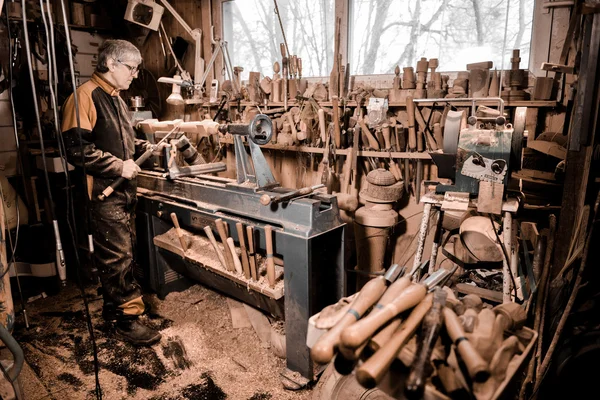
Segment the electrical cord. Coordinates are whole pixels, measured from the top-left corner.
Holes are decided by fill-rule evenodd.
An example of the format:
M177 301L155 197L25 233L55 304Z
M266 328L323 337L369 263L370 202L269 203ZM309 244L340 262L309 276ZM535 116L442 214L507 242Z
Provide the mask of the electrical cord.
M7 370L1 362L0 365L0 370L2 373L4 377L11 385L13 389L15 396L17 400L21 400L22 398L20 394L20 391L18 391L15 383L18 379L12 380L10 378Z
M86 228L88 235L88 250L92 264L92 268L94 268L94 252L93 241L91 233L91 217L90 200L87 195L88 191L88 186L83 147L83 141L81 133L81 124L80 120L78 96L76 88L75 75L71 45L70 33L67 21L68 21L64 0L60 0L62 14L65 33L73 95L75 106L75 112L83 176L84 196L84 200L86 212ZM98 354L94 331L89 310L89 306L82 283L80 274L81 266L76 240L77 235L76 224L72 224L68 223L74 247L74 252L77 265L76 272L77 280L82 294L86 315L86 320L92 346L94 366L95 382L95 395L98 400L102 400L102 390L99 378L99 367ZM75 221L73 206L73 202L71 202L71 208L73 219ZM61 140L63 139L61 134L59 134Z

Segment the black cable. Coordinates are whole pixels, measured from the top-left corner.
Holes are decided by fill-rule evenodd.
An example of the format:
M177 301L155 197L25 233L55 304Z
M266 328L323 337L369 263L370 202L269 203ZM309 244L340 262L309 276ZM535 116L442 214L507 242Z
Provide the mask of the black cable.
M17 400L21 400L20 391L18 391L15 382L18 380L16 379L13 380L9 378L8 372L4 366L0 362L0 370L2 373L4 377L11 385L14 391L15 396Z
M71 42L64 0L60 0L67 48L74 102L77 128L80 150L83 177L84 195L84 204L86 211L86 228L88 235L88 249L90 256L90 261L94 264L93 247L93 241L91 237L91 218L90 201L87 194L88 190L87 176L85 164L85 158L83 148L83 141L81 133L81 127L79 109L78 96L76 88L75 75L73 63L73 56L71 46ZM86 320L92 346L94 364L95 382L95 393L98 400L102 400L102 391L99 378L99 365L97 347L87 299L83 286L80 273L81 265L76 241L77 233L76 224L72 225L68 220L68 225L70 230L73 243L75 256L77 265L76 272L77 281L82 294L86 315ZM75 220L73 202L71 202L71 208L73 220ZM61 139L63 135L59 135Z

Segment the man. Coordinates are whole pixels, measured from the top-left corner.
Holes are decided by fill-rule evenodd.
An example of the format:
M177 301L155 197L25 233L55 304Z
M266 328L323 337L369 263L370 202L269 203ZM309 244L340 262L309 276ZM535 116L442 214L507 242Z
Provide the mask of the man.
M128 117L127 105L119 96L119 91L128 89L133 79L137 77L138 69L142 59L139 51L132 43L122 40L106 40L99 50L98 64L92 78L77 89L78 101L76 106L73 95L68 98L63 108L62 130L67 150L68 161L81 168L83 152L92 219L92 229L96 262L100 275L104 298L103 317L107 320L116 321L116 335L122 339L137 345L150 345L160 341L160 333L142 324L138 318L145 310L141 290L133 275L135 236L136 176L140 169L134 162L134 158L145 150L150 143L135 138L135 134ZM118 177L126 178L125 182L116 189L114 193L102 202L97 199L98 195ZM80 124L78 129L76 107L79 111Z

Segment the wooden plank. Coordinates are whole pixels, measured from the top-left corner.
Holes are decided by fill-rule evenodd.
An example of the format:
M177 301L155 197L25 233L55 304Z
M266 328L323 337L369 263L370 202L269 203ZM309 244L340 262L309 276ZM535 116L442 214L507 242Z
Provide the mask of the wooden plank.
M222 8L223 0L203 0L206 1L211 1L212 15L212 22L214 29L215 35L218 35L222 38L224 38L223 25L222 12ZM222 71L224 66L223 56L221 53L216 59L214 65L215 76L219 81L219 86L221 86L223 82L223 76L219 73Z
M527 130L527 148L535 140L537 135L538 113L538 108L528 107L526 111L525 129Z
M488 300L497 303L502 303L503 299L502 298L502 293L500 292L490 290L467 284L462 283L458 283L455 287L459 293L468 294L474 294L480 297L480 298Z
M203 35L202 39L203 55L205 62L205 68L208 68L208 63L212 55L211 34L212 18L211 5L211 1L200 1L201 11L201 28ZM211 82L215 75L214 64L213 66L208 72L208 73L205 85L205 93L210 94Z
M567 153L567 149L557 143L541 140L535 140L530 143L528 141L528 147L535 150L554 157L558 158L562 160L566 159Z
M276 284L274 288L270 288L266 279L260 277L258 282L246 279L242 274L238 274L234 271L225 270L221 265L216 255L212 250L212 246L208 239L203 236L197 235L183 229L184 237L189 246L188 249L184 255L174 228L163 234L154 237L153 241L155 246L167 250L180 256L186 260L217 274L227 278L236 283L246 286L249 290L253 290L277 300L284 296L284 282L280 279ZM223 247L221 251L226 251ZM217 244L222 247L222 244Z
M234 329L247 328L252 327L252 324L244 307L244 303L239 302L233 299L228 297L226 300L229 309L233 327Z
M270 344L271 338L271 326L269 321L267 317L260 311L244 303L244 307L252 325L254 329L262 343Z

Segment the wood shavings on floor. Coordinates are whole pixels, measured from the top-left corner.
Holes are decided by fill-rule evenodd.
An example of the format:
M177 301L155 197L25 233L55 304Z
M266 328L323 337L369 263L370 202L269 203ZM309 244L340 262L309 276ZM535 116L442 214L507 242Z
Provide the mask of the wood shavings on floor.
M149 348L135 347L115 339L112 324L104 322L101 316L102 301L93 287L87 291L97 344L100 367L100 381L105 399L162 400L196 399L217 400L225 399L242 400L307 400L311 398L311 390L294 392L285 390L278 376L285 366L285 361L273 354L269 344L260 339L254 329L246 324L237 329L233 328L230 308L226 297L200 285L195 285L183 292L169 294L163 302L152 295L146 299L153 305L152 313L143 317L146 323L161 331L163 337L161 342ZM21 376L25 398L34 400L51 399L94 399L94 364L83 311L83 303L77 287L69 286L57 295L36 301L27 307L31 327L28 331L18 322L13 335L24 350L27 364Z

